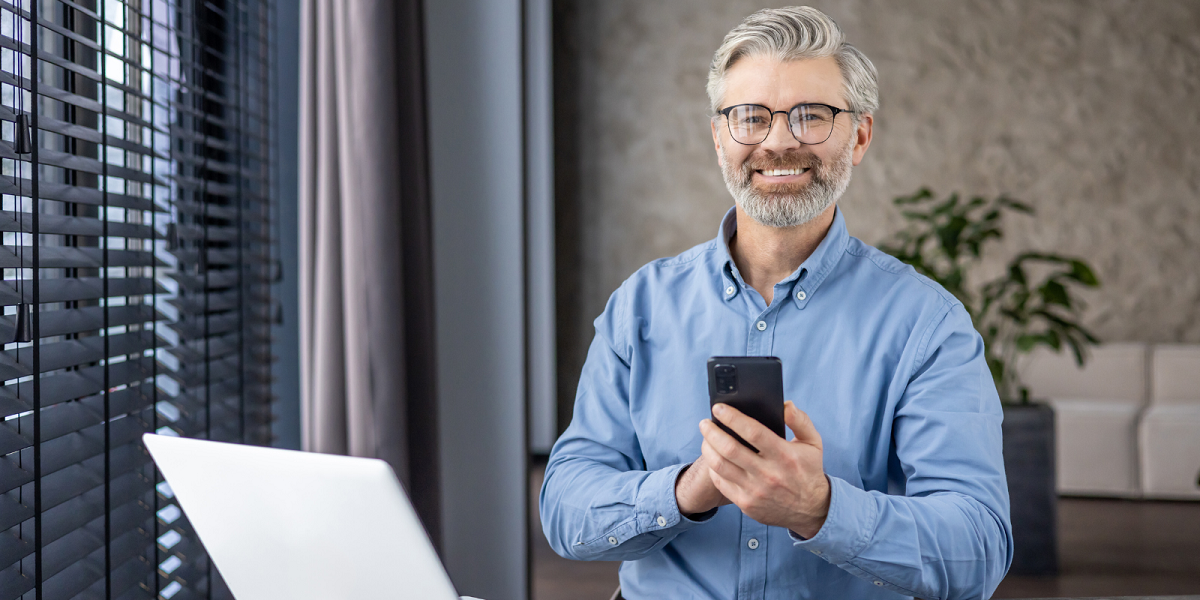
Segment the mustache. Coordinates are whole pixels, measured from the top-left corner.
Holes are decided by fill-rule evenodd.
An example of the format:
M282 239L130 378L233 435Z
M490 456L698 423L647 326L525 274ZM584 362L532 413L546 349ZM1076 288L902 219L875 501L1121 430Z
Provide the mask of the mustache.
M770 169L789 169L793 168L802 169L818 168L824 165L816 155L810 153L788 152L781 154L772 153L763 155L752 155L743 162L743 170L752 171Z

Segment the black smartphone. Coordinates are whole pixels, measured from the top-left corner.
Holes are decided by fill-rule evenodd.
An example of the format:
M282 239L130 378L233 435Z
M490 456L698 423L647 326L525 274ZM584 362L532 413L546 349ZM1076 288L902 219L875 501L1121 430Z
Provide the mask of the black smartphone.
M708 360L710 407L718 403L723 403L733 407L761 423L780 437L785 437L783 409L784 404L781 360L775 357L744 357L713 357ZM749 448L757 452L756 448L718 421L714 416L712 422Z

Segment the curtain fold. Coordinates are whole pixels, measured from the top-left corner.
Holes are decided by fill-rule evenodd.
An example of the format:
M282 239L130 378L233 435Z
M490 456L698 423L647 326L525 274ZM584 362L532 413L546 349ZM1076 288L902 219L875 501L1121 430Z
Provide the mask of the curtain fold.
M300 191L301 428L304 450L378 458L389 462L409 492L435 542L437 498L435 418L432 360L432 290L419 2L410 0L304 0L302 8L301 72Z

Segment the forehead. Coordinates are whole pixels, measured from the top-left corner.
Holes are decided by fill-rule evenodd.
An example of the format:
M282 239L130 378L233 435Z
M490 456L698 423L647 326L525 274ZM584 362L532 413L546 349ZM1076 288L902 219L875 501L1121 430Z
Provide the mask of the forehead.
M745 56L726 72L723 106L748 103L761 104L778 111L802 102L817 102L845 108L842 74L834 57L781 61L770 56Z

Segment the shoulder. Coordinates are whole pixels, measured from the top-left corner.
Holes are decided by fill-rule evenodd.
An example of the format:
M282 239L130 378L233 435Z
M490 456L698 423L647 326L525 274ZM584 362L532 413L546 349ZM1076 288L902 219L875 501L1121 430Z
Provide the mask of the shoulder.
M644 307L652 305L656 296L674 293L709 280L714 272L718 272L725 255L721 250L720 242L714 239L706 241L672 257L660 258L643 265L625 280L611 295L601 319L625 320Z
M918 304L944 312L961 303L956 297L939 284L926 276L919 273L911 266L880 250L852 236L845 250L850 269L858 271L861 276L875 281L890 293L899 293L908 298L919 300Z
M666 286L670 286L690 281L699 276L706 276L718 270L724 256L718 239L713 239L697 245L677 255L654 260L644 265L627 278L618 290L636 297L646 294L652 294Z

